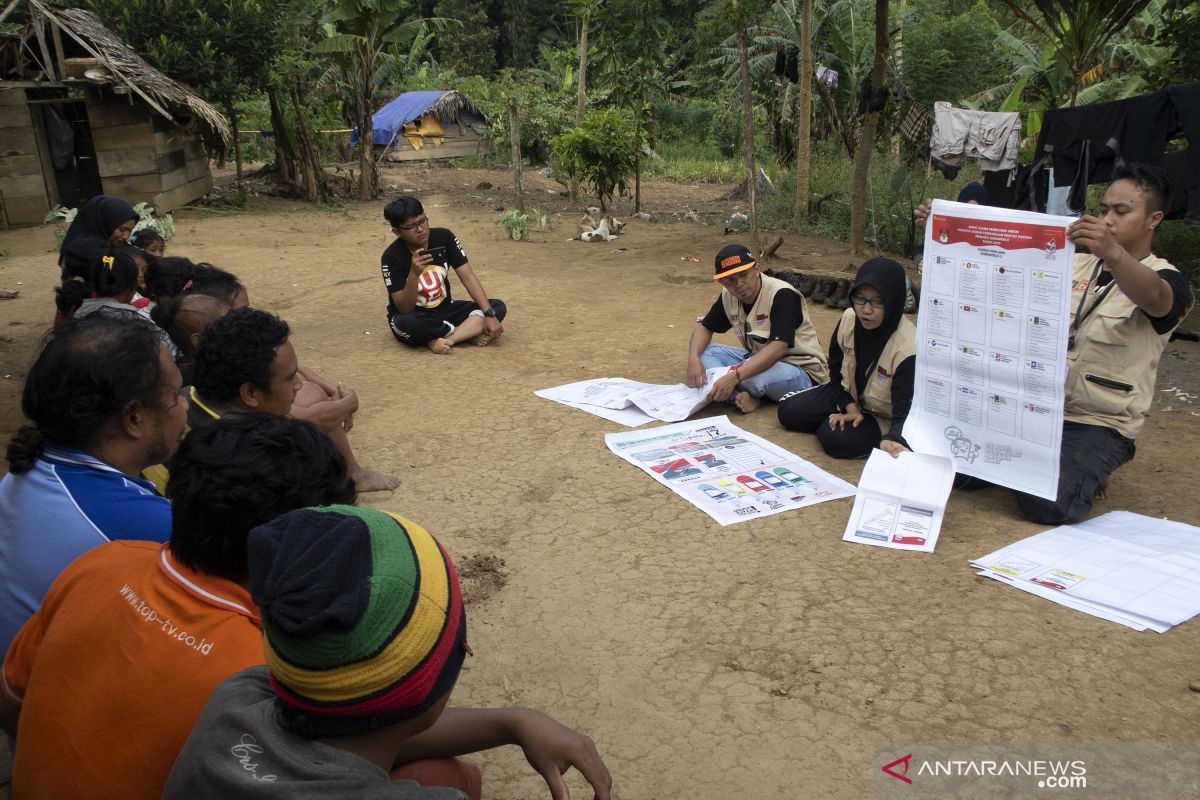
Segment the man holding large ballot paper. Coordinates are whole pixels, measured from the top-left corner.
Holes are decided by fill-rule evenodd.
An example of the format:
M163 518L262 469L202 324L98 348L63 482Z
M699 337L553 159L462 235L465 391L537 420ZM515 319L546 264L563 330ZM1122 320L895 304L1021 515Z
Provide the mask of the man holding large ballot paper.
M1186 277L1169 263L1151 253L1153 234L1163 219L1171 189L1167 175L1159 166L1130 163L1115 169L1096 216L1086 214L1071 224L1067 235L1077 247L1091 252L1076 254L1073 266L1064 414L1058 492L1055 501L1017 492L1018 504L1025 518L1051 526L1079 520L1091 512L1094 496L1103 489L1113 471L1134 457L1136 438L1153 397L1159 359L1170 334L1190 309L1193 299ZM929 206L924 204L915 212L919 223L928 218Z

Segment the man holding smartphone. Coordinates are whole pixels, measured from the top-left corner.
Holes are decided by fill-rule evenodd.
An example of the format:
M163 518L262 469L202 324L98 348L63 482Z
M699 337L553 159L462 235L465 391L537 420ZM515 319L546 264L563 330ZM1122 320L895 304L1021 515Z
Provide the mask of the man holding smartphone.
M502 334L506 308L502 301L489 298L474 273L457 237L447 228L431 228L421 203L415 197L401 196L384 207L384 215L397 239L382 254L381 272L389 295L388 311L389 327L398 341L415 346L424 345L437 354L447 354L455 345L465 341L472 341L479 346L486 346ZM449 277L452 268L470 297L470 301L452 299Z

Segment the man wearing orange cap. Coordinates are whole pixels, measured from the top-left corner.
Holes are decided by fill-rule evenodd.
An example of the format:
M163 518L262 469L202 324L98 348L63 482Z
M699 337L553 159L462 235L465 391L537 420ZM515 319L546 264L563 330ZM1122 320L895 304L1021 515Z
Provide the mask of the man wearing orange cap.
M795 288L783 281L762 275L750 251L744 245L730 244L716 255L714 278L723 290L704 318L699 321L690 339L687 375L687 384L695 389L706 385L706 370L723 366L732 368L713 382L708 398L718 402L731 402L745 414L756 409L764 396L776 401L786 394L828 382L829 374L827 360L808 315L804 298ZM713 335L733 329L742 348L710 343Z

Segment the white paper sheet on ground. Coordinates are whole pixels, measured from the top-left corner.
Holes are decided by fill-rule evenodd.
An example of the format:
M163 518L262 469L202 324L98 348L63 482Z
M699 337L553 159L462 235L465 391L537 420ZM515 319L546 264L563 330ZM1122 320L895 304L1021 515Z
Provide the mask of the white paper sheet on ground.
M971 565L1049 590L1047 599L1071 598L1134 620L1147 619L1160 632L1200 613L1200 528L1175 521L1154 518L1123 511L1115 511L1078 524L1056 528L1018 542L972 561Z
M1159 632L1165 632L1170 626L1140 617L1119 614L1111 609L1057 594L1054 590L1024 581L1015 580L1005 575L987 570L981 570L976 574L1014 587L1023 591L1052 601L1059 605L1126 626L1138 631L1153 629Z
M1057 495L1069 320L1074 247L1065 233L1073 218L934 200L926 230L921 301L917 326L917 355L913 401L903 432L913 451L952 457L959 472L1051 500Z
M638 392L654 387L655 385L621 378L599 378L586 380L535 392L540 396L560 402L600 406L613 409L627 408L631 405L630 396Z
M633 394L630 398L631 403L655 419L668 422L676 422L685 420L709 404L708 394L715 379L729 371L729 367L717 367L707 370L705 386L698 388L692 388L683 383L672 385L654 385Z
M614 381L622 381L626 379L614 379L602 378L577 382L572 384L535 391L535 395L594 415L629 427L636 427L656 420L635 407L613 408L581 402L569 398L585 396L590 385ZM626 382L640 387L646 385L631 381Z
M847 541L897 549L932 552L935 548L955 472L953 463L948 458L905 452L895 459L883 450L875 449L871 453L861 475L855 500L843 538Z
M644 431L606 434L605 441L612 452L639 468L723 525L754 519L830 500L852 496L856 492L853 486L766 440L732 425L726 416L662 426Z

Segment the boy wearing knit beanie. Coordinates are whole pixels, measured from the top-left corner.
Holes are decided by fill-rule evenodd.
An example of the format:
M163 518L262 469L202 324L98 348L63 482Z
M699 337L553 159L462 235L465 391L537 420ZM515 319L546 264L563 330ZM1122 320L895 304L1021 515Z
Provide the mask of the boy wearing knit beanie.
M349 506L331 506L292 511L250 532L249 570L253 596L262 617L267 665L238 673L215 690L171 773L163 799L219 796L226 800L363 797L461 800L461 791L390 778L389 772L401 765L427 759L442 759L508 744L520 744L531 765L544 777L555 800L569 797L562 774L574 765L590 783L598 800L610 797L611 778L590 739L528 709L446 709L468 648L464 610L453 563L437 541L419 525L393 514Z

